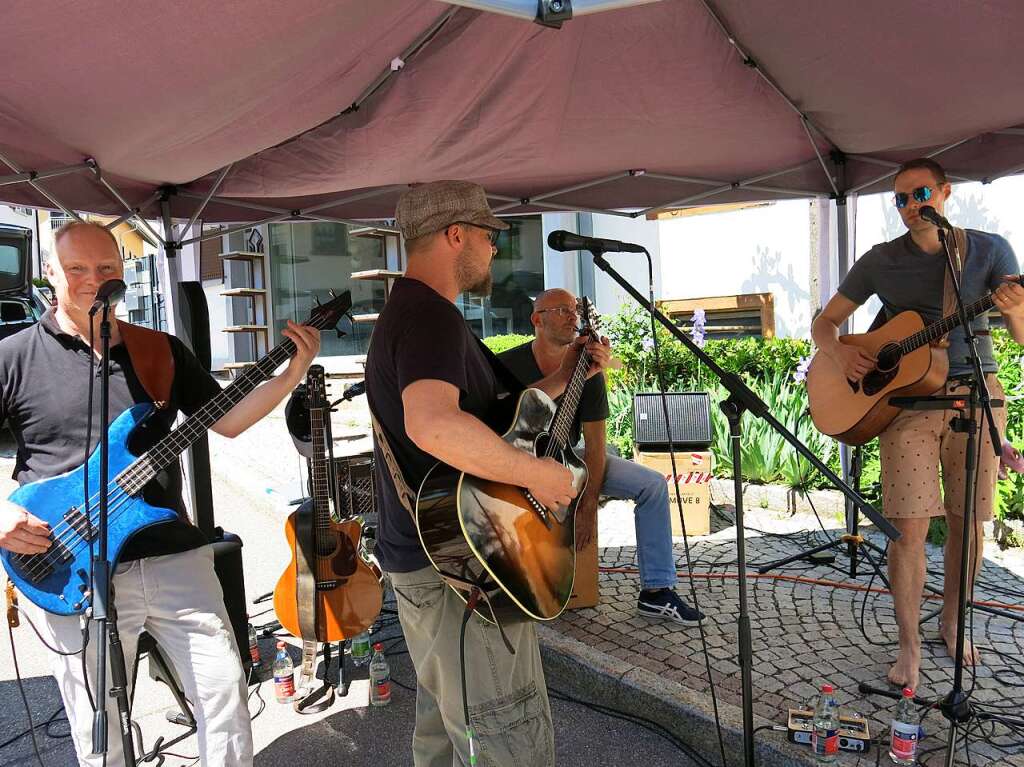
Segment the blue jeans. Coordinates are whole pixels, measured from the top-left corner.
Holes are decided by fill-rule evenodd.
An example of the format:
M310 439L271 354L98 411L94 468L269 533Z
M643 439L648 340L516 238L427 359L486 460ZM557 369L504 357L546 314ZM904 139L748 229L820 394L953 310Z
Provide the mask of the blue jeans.
M668 487L666 480L660 473L634 462L609 454L606 459L606 472L601 491L603 495L635 501L634 519L641 584L642 589L670 588L675 586L677 580L672 541Z

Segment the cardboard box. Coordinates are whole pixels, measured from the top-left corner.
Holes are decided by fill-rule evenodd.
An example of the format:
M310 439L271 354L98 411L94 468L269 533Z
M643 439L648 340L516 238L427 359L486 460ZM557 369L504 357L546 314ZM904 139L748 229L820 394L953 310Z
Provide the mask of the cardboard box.
M593 607L597 605L599 600L598 569L598 556L597 535L595 534L588 545L576 554L576 569L572 595L566 609L574 609L584 607Z
M676 455L676 468L679 475L679 487L686 525L687 535L704 535L710 533L710 481L712 470L712 453L706 452L678 451ZM665 452L638 452L635 461L656 471L664 477L669 486L670 514L673 536L682 536L672 472L670 453Z

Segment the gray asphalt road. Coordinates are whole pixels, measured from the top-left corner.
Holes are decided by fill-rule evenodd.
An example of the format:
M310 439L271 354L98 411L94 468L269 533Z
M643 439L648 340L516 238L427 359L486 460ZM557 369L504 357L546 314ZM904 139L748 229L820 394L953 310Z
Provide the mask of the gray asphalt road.
M253 722L257 765L372 765L378 767L411 765L410 739L414 721L414 693L396 685L391 706L381 709L369 708L366 673L364 668L354 678L349 694L321 715L303 716L274 701L271 682L252 687L251 710L256 715L262 695L266 705ZM211 436L217 523L242 536L246 583L249 599L271 590L289 558L281 528L289 509L285 502L299 493L299 462L284 429L281 409L234 441ZM639 726L594 711L575 703L553 699L558 764L568 767L616 766L640 762L651 767L694 764L668 741ZM48 670L48 654L26 626L14 632L21 674L35 723L45 722L60 709L60 698ZM166 714L175 710L167 688L149 678L145 663L140 668L133 712L149 748L158 737L173 737L181 728L166 721ZM0 742L23 732L29 725L16 683L9 643L4 637L0 645ZM67 724L58 715L52 726L36 730L45 766L74 765L74 752L67 734ZM397 635L398 625L385 628L385 635L395 637L391 663L394 680L413 688L416 677ZM27 735L0 747L0 765L36 765L31 742ZM12 486L13 446L5 433L0 439L0 492L6 496ZM196 745L194 736L176 745L162 764L169 767L195 764ZM267 602L250 608L254 623L263 624L273 619ZM342 410L335 433L343 435L353 413ZM264 654L272 652L273 638L261 641Z

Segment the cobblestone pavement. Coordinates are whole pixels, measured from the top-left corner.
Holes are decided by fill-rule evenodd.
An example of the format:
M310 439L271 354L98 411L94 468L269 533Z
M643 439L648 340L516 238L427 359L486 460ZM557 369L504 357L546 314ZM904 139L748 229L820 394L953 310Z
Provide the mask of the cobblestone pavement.
M887 728L895 702L883 697L860 694L857 687L861 681L887 689L886 673L895 655L895 623L891 597L884 590L884 585L864 562L856 579L849 578L845 547L833 564L796 563L758 577L755 566L785 557L815 542L805 531L786 536L750 534L747 539L748 595L753 641L754 713L774 722L785 723L789 707L800 707L813 699L823 681L835 685L840 706L867 717L873 734L888 743ZM634 613L639 585L635 546L602 545L599 606L567 612L552 628L575 639L693 691L710 693L699 628L650 621ZM708 655L719 700L741 706L740 672L736 657L738 601L734 531L734 526L691 543L695 585L700 606L710 617L704 623ZM1024 646L1024 624L979 610L974 612L973 635L985 662L975 673L965 672L964 685L983 709L1019 715L1024 709L1024 675L1017 671ZM966 741L970 751L959 749L958 764L1024 765L1024 739L1001 724L975 722ZM919 696L933 698L944 695L951 688L953 664L938 636L937 618L923 624L924 648ZM1017 558L1011 568L986 559L976 599L1021 606L1024 574ZM925 717L924 764L940 764L944 758L948 724L939 713L931 710ZM941 588L942 557L940 548L929 547L929 583ZM852 765L874 765L880 752L876 749L864 757L844 753L841 762ZM681 542L676 544L677 563L684 568L685 555ZM785 738L785 733L759 732L758 738ZM689 592L688 582L682 578L678 590ZM829 584L813 584L796 578L822 580ZM937 607L940 602L928 600L924 608Z

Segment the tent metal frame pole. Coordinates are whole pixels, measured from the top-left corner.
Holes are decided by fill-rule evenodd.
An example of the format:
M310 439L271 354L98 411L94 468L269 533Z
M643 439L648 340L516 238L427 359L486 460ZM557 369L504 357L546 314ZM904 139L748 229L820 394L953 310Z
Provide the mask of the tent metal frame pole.
M725 36L729 45L733 47L742 60L744 65L753 69L800 118L812 146L819 157L825 175L837 196L839 191L830 175L828 168L818 152L817 143L810 134L810 127L826 141L833 150L839 147L824 130L810 119L795 103L776 81L767 72L740 44L736 37L723 21L709 0L699 0Z
M818 147L816 142L811 134L809 126L809 122L805 116L801 115L801 125L804 130L808 140L820 164L824 174L838 199L841 195L839 189ZM830 141L830 145L835 149L837 149L836 145Z
M36 180L30 179L24 183L27 183L40 194L67 215L77 221L82 222L83 220L75 211L64 205L46 190ZM7 165L18 175L25 173L21 167L4 155L0 153L0 161ZM90 157L83 164L82 169L92 169Z
M538 0L444 0L450 4L490 13L512 17L527 21L536 21L538 17ZM576 17L658 2L661 0L571 0L572 17Z
M989 133L996 135L1024 136L1024 128L1008 128L1004 129L996 130Z
M340 206L347 203L368 199L399 190L405 190L409 188L409 184L396 184L367 191L318 204L308 208L304 208L299 211L302 215L306 215Z
M404 67L408 60L417 54L441 29L460 8L452 7L445 12L394 59L391 64L372 81L349 106L314 126L282 141L270 148L278 148L294 142L339 118L359 110L364 102L370 98L379 88ZM398 68L394 66L395 61L401 62Z
M0 186L37 181L68 175L90 169L88 165L84 163L74 165L64 166L43 171L30 171L18 172L14 175L0 176ZM0 160L14 168L14 166L8 161L0 155Z
M181 231L183 235L189 231L204 211L209 202L223 182L234 163L228 163L220 172L210 189L208 193L202 201L188 222Z
M166 247L173 240L164 240L137 211L137 208L133 208L113 185L104 178L98 165L95 165L91 168L97 180L114 198L117 202L121 204L126 211L132 214L130 217L135 218L152 238L151 244L157 247L162 246ZM165 197L166 193L161 193L160 198Z
M365 222L354 220L320 215L303 212L302 217L306 219L310 219L314 222L336 223L356 228L362 231L374 231L391 234L398 234L401 232L397 228L369 225ZM302 221L297 221L297 223L302 223Z
M213 196L210 201L221 204L238 207L244 209L270 213L292 215L295 209L287 209L279 207L269 206L256 203L217 196ZM178 196L189 199L202 200L205 196L185 190L178 190Z
M202 234L180 241L177 245L181 247L218 238L238 232L254 228L273 223L281 222L292 219L292 213L286 212L271 217L260 220L238 225L206 234Z
M111 230L117 226L137 216L140 216L154 204L162 195L162 191L157 191L149 198L144 202L129 212L104 225L104 228Z
M869 155L855 154L857 155L847 155L847 160L855 160L870 164L896 169L900 167L901 163L874 157ZM947 171L947 176L949 179L961 182L972 182L978 180Z
M886 179L893 177L897 173L895 168L888 172L858 185L847 190L847 194L856 194ZM975 138L976 137L972 136L951 143L925 155L925 157L934 158Z

